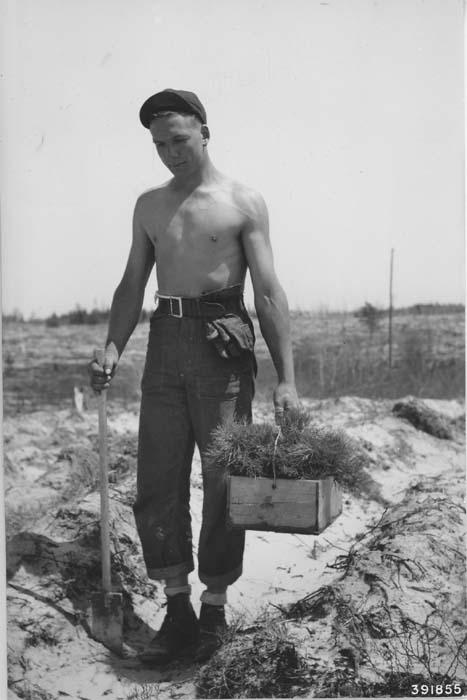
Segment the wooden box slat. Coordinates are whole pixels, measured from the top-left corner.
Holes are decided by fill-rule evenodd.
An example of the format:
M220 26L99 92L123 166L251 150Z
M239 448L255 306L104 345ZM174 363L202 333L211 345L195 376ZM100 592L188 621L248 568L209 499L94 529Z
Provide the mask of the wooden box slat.
M276 488L273 488L273 479L261 477L257 478L230 476L228 480L227 511L227 520L229 525L234 528L308 534L319 534L342 512L342 499L339 487L332 477L318 480L304 480L276 479Z

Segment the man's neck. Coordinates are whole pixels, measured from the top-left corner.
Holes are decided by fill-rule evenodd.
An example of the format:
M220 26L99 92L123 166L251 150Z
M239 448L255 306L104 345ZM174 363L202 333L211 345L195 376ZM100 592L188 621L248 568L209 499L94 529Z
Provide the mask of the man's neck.
M200 168L196 172L185 177L183 176L177 177L172 180L172 188L177 191L184 192L190 192L203 185L208 185L212 184L218 180L220 174L212 163L208 155L207 154L205 160Z

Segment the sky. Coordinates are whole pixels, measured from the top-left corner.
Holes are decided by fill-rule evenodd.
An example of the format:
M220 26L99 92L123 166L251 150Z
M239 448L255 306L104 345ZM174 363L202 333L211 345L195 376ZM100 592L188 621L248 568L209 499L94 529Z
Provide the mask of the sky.
M138 194L167 180L170 174L157 159L148 131L138 122L139 107L149 95L167 87L194 90L206 106L211 136L209 151L216 168L261 192L268 204L276 269L292 308L352 310L367 302L383 307L388 304L390 250L394 249L394 303L398 306L427 302L464 302L464 219L463 4L461 0L144 0L132 4L126 0L4 0L1 9L1 166L2 300L4 312L20 311L28 317L67 312L76 306L107 308L123 272L129 250L133 208ZM148 283L144 306L150 309L157 285L154 272ZM251 283L247 284L247 302L252 303Z

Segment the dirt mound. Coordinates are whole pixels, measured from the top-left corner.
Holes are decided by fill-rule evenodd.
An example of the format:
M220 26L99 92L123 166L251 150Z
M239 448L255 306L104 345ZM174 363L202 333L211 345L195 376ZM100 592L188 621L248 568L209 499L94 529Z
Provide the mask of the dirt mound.
M7 467L4 474L5 490L6 529L9 537L18 532L34 527L38 520L67 501L81 497L97 489L99 475L98 454L97 419L95 415L86 415L82 420L71 411L41 412L23 417L20 431L11 418L4 422L5 462ZM136 472L137 435L128 429L120 430L118 424L109 428L108 447L110 480L115 481L124 475Z
M409 490L401 503L388 511L377 525L346 555L337 558L333 568L343 572L342 580L310 599L307 613L312 615L317 606L329 614L336 648L344 661L345 674L336 682L329 670L317 679L323 696L346 692L338 685L343 682L358 691L376 687L379 693L410 694L410 684L416 682L435 683L467 680L467 651L464 625L465 615L465 523L463 503L463 481L460 477L454 480L446 478L441 485L438 479L421 482Z
M294 649L277 685L273 697L285 697L292 692L299 695L304 687L313 688L313 697L396 695L410 695L411 683L447 683L467 681L467 665L465 628L465 532L462 475L420 481L410 489L399 504L385 511L383 517L343 555L338 556L331 567L340 574L340 579L311 593L291 606L282 609L278 617L264 620L256 630L225 645L202 671L198 679L198 697L260 697L254 691L269 689L268 646L260 643L255 653L241 658L240 667L235 663L240 649L252 649L256 640L274 640L273 630L282 623L282 648ZM264 658L256 657L264 649Z
M15 534L7 543L7 579L9 590L9 639L8 668L10 681L17 692L23 689L23 696L30 680L45 688L51 688L51 669L58 664L53 650L60 648L60 662L65 665L72 656L81 661L93 652L102 656L102 645L93 642L89 616L90 595L101 590L100 542L99 537L99 499L97 493L91 493L83 498L61 507L47 519L43 519L36 528ZM161 606L161 596L156 587L144 574L144 565L136 534L132 510L128 504L130 485L123 481L111 488L110 524L113 585L123 593L124 630L127 655L138 651L154 633L141 618L137 610L145 600L151 599L157 608Z
M456 425L454 422L439 412L431 408L422 400L411 397L398 402L394 405L392 410L395 415L401 418L405 418L416 428L429 434L441 439L453 439Z

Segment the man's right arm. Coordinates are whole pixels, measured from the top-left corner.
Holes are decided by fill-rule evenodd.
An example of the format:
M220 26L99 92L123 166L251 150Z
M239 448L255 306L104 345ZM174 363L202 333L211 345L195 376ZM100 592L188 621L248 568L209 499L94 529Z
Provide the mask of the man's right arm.
M141 197L136 204L133 217L133 232L131 248L125 270L122 278L116 289L112 300L103 366L98 362L93 362L91 366L91 385L97 390L109 387L108 382L115 370L118 361L133 331L137 324L141 313L146 285L155 262L154 247L143 226L141 216Z

